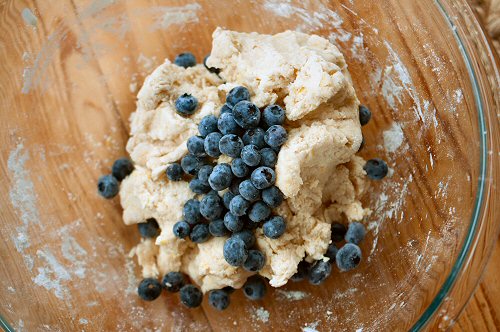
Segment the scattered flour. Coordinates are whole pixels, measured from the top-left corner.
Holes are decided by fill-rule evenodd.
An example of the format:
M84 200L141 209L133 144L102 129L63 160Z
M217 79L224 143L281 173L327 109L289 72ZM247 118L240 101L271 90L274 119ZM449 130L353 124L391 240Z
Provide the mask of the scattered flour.
M305 332L317 332L319 331L315 328L319 325L319 322L313 322L315 323L306 324L306 326L302 328L302 331Z
M308 293L300 291L287 291L278 289L277 288L276 293L279 299L283 300L292 301L296 301L304 299L310 296Z
M79 321L80 324L84 325L88 324L88 320L84 318L80 318Z
M45 262L45 266L37 268L39 274L33 279L34 283L47 289L48 290L53 290L56 297L60 299L68 299L72 297L67 286L63 285L63 282L71 280L70 272L60 263L49 249L44 250L37 250L37 255L40 260Z
M29 8L24 8L21 13L21 15L26 24L27 24L35 28L36 28L38 22L37 18Z
M153 18L154 22L149 29L152 31L160 29L167 29L170 25L193 23L198 22L197 12L200 11L201 7L198 3L191 3L183 6L177 7L157 7L155 11L155 15Z
M268 323L270 315L269 312L262 307L258 307L260 308L255 309L254 316L255 319L259 321L264 323Z
M400 124L394 122L391 127L383 132L383 137L385 150L392 153L396 152L403 142L404 138L404 135Z

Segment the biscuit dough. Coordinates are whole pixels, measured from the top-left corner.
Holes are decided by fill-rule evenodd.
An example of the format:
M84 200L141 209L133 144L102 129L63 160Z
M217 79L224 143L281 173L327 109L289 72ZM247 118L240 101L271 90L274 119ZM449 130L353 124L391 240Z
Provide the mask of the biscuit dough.
M363 208L359 200L366 189L363 159L355 155L362 141L361 128L358 115L358 101L343 57L337 47L321 37L289 31L270 36L254 33L239 33L218 28L213 34L212 51L206 65L222 69L219 76L211 73L202 65L184 69L166 61L147 78L138 95L137 110L131 117L131 136L126 147L137 168L122 182L120 193L124 222L128 225L138 223L152 217L157 220L161 228L161 233L156 240L142 240L134 251L142 268L144 277L158 277L170 271L183 271L205 292L229 286L240 288L251 274L243 269L230 266L223 258L222 249L225 238L212 238L201 245L173 237L172 226L182 218L182 209L184 202L196 195L189 190L187 182L170 182L163 173L168 164L179 160L187 153L186 140L197 133L197 123L207 114L217 114L225 99L226 92L236 85L246 86L251 92L252 100L259 108L275 102L285 107L289 138L279 153L276 167L277 185L286 196L286 201L273 212L286 218L287 226L286 234L275 240L266 238L260 229L256 230L257 246L266 256L266 265L259 273L269 279L270 285L280 288L296 272L298 263L304 259L310 261L322 259L330 241L331 225L333 221L359 221L371 211ZM199 107L192 117L180 117L175 111L175 99L183 93L190 93L198 99Z

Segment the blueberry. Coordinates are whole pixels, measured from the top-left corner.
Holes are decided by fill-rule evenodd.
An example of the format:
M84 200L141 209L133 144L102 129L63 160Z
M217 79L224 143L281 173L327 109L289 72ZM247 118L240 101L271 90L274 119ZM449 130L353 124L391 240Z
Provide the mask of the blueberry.
M250 272L255 272L259 271L264 267L265 263L265 257L263 253L261 251L257 250L249 250L248 252L248 256L246 260L243 265L244 269Z
M285 119L285 111L278 105L269 105L263 110L262 115L262 119L261 123L263 124L265 128L268 128L274 125L281 125L284 123Z
M246 129L253 128L257 127L259 124L261 116L261 112L257 106L249 101L243 100L234 105L233 110L234 119L239 126Z
M191 284L183 286L180 290L180 299L181 303L185 305L186 307L193 308L200 306L201 302L202 302L203 296L202 292L195 286Z
M216 237L220 237L228 235L229 233L228 229L226 228L224 224L224 220L220 219L216 219L218 220L211 221L209 224L209 231L212 236Z
M221 114L218 120L218 128L221 133L225 135L230 134L238 134L241 130L237 123L235 121L234 117L232 113L227 112L222 114Z
M225 216L224 217L224 224L227 229L231 232L237 232L243 229L244 223L244 221L230 212L227 212Z
M280 189L275 186L262 190L262 200L271 208L276 208L280 206L284 200L284 196Z
M310 264L305 261L301 261L298 265L297 267L297 271L291 278L292 281L297 282L302 280L307 277L307 276L309 272Z
M189 236L191 229L190 231L190 226L187 222L183 221L178 221L180 222L176 222L173 227L173 234L178 238L183 239Z
M120 158L115 161L112 166L112 175L119 181L121 181L127 176L135 169L131 160L127 158Z
M251 175L251 180L254 186L258 189L265 189L270 187L275 184L276 176L274 170L268 167L262 166L253 171Z
M367 124L370 121L371 117L371 113L369 109L365 106L364 105L360 105L359 108L359 119L361 126L363 126Z
M256 146L260 149L265 148L266 144L264 140L265 131L261 128L251 128L253 129L248 129L244 134L242 138L243 141L245 145L254 145Z
M264 148L260 150L261 158L261 160L260 165L272 168L274 168L277 162L277 155L275 151L273 149L269 148Z
M284 219L280 216L275 216L266 221L263 225L263 232L265 236L272 239L276 239L283 235L286 229L286 224Z
M159 235L160 231L160 229L156 219L152 218L148 218L145 223L138 223L138 229L141 236L145 238L153 238Z
M237 104L238 102L242 101L246 101L250 100L250 93L248 89L242 86L237 86L230 90L226 97L226 101L229 105L233 106Z
M197 224L199 225L195 225L191 231L190 236L191 241L195 243L201 243L205 242L209 239L210 235L208 227L208 225L204 224Z
M207 186L209 186L209 182L208 181L209 177L213 170L213 167L210 165L204 165L199 169L197 177L201 182L203 184Z
M187 141L187 148L189 152L193 155L197 157L202 157L206 156L206 154L204 148L204 138L203 138L199 136L191 136Z
M216 116L212 115L208 115L204 117L203 117L199 124L198 125L198 129L200 136L204 138L205 137L209 134L213 132L217 132L218 131L217 122L218 124L218 119Z
M223 196L223 201L224 205L228 210L230 205L231 200L235 197L235 194L234 194L229 191L227 191Z
M245 199L240 195L237 195L231 200L230 205L230 212L236 216L243 216L246 212L247 210L250 206L250 202Z
M230 298L228 293L223 290L213 290L208 293L208 302L211 306L217 310L221 311L227 309L230 303Z
M229 188L229 190L232 194L237 195L239 195L239 186L243 180L242 178L238 178L234 177L232 182Z
M179 163L175 163L171 164L167 167L166 172L167 178L171 181L180 181L182 178L183 169Z
M221 115L225 113L232 113L233 111L233 107L226 103L221 107L220 114Z
M242 142L241 138L236 135L232 134L228 134L224 136L220 139L219 146L220 152L230 157L235 158L239 157L244 146L243 142Z
M241 177L239 178L245 177L248 175L250 170L245 162L240 158L236 158L232 161L231 166L231 167L233 174L237 177Z
M185 116L188 115L192 115L195 111L198 105L198 102L196 98L189 94L185 93L180 96L179 96L175 102L176 111L181 115Z
M162 287L159 281L153 278L144 278L140 283L138 287L138 294L143 300L148 301L152 301L159 297L161 293L162 289Z
M254 203L248 212L248 216L250 220L256 223L260 222L268 218L271 213L271 210L268 205L261 201L256 201L258 202Z
M333 242L341 242L344 238L345 235L347 231L346 227L342 224L335 222L331 224L331 238Z
M231 185L232 177L231 167L227 164L223 163L214 167L212 172L209 177L209 183L212 189L219 191L223 190L227 188Z
M211 72L217 74L221 73L219 68L209 67L208 66L206 62L208 58L210 55L210 54L206 56L205 57L203 61L203 63L206 69Z
M201 217L200 212L200 203L198 200L194 199L189 199L185 204L183 208L183 217L185 221L191 225L194 225L198 223Z
M223 210L223 206L220 197L217 195L207 195L201 199L200 204L200 212L203 217L210 221L214 220L222 216Z
M257 275L256 275L249 277L243 287L243 291L246 297L251 300L259 300L263 298L265 296L266 292L266 286L265 282L263 278Z
M333 244L329 244L329 245L326 252L324 256L330 258L330 261L328 262L332 263L335 262L337 251L338 253L338 249L335 244L331 243Z
M186 68L195 66L196 64L196 59L195 57L192 53L188 52L184 52L186 53L181 53L175 58L174 63L175 64L182 67Z
M230 237L225 242L223 248L223 254L225 259L227 263L233 266L242 266L246 260L248 256L248 252L245 247L245 243L240 238Z
M205 184L200 180L197 178L193 178L189 183L189 187L191 190L192 191L197 194L204 194L208 193L211 189L210 186L209 186Z
M119 184L117 179L112 175L104 175L106 176L101 176L98 180L98 193L103 197L107 199L109 199L114 197L118 194L119 190Z
M271 147L279 147L283 145L286 141L288 137L286 130L281 126L279 125L274 125L268 128L266 132L264 138L266 143Z
M257 146L253 145L247 145L245 146L244 146L241 152L241 159L249 166L255 166L259 165L261 160L261 156Z
M326 262L322 260L319 260L314 263L310 268L308 277L309 281L312 285L318 285L325 281L331 273L332 268L330 262Z
M366 172L368 177L374 180L379 180L383 178L387 175L388 171L388 167L386 163L386 162L379 158L375 158L367 161L363 168Z
M201 159L191 154L188 154L182 158L181 161L181 166L185 173L191 175L195 175L202 165L203 163Z
M350 243L346 243L343 247L338 250L336 257L336 263L338 267L341 271L346 271L351 270L357 267L360 262L362 257L361 250L356 244Z
M242 197L251 202L258 200L260 197L260 192L253 184L251 180L247 179L247 180L242 181L239 186L239 192Z
M250 230L244 230L237 232L233 233L232 237L240 238L245 244L245 248L248 249L252 248L255 244L256 240L254 233Z
M220 150L219 149L219 145L220 139L224 136L220 133L218 132L214 132L207 135L204 141L204 148L207 155L214 158L218 158L221 154Z
M348 227L347 231L345 235L345 241L350 243L359 244L364 238L366 234L366 231L364 225L358 222L351 222Z
M232 294L235 290L234 288L230 286L227 286L223 288L224 291L229 294Z
M163 287L168 291L174 293L179 291L187 282L187 280L184 274L180 272L169 272L163 277L162 282Z

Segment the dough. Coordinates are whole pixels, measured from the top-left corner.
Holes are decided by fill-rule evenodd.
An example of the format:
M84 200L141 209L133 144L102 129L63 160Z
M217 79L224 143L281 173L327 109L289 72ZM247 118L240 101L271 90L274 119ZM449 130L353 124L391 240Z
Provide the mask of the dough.
M186 69L174 65L167 60L148 77L138 95L137 110L131 117L131 136L127 145L127 149L136 165L135 171L122 182L120 193L124 222L130 225L153 217L157 220L162 230L155 243L151 240L142 240L134 251L142 268L144 277L159 276L171 271L181 271L187 274L204 292L229 286L240 288L251 274L243 269L230 266L223 258L222 249L225 238L212 238L201 245L174 237L172 230L174 223L181 220L183 203L194 196L186 182L169 182L163 173L169 163L177 161L187 153L186 140L197 133L197 123L207 114L217 114L225 99L225 95L233 86L242 85L250 89L253 103L260 107L276 102L285 106L289 139L281 149L276 167L277 185L286 196L286 201L273 212L286 218L287 226L286 234L275 240L267 239L260 229L256 230L257 246L266 256L266 265L259 273L269 279L271 287L283 286L297 270L298 263L304 259L311 261L322 259L330 241L332 221L361 221L371 210L363 208L359 199L367 191L362 158L355 156L362 139L358 113L359 102L352 86L345 61L338 48L321 37L288 31L273 36L254 33L239 33L218 28L213 34L212 51L206 65L221 69L220 78L199 65ZM198 109L192 117L181 117L175 111L175 98L184 93L192 93L199 101Z

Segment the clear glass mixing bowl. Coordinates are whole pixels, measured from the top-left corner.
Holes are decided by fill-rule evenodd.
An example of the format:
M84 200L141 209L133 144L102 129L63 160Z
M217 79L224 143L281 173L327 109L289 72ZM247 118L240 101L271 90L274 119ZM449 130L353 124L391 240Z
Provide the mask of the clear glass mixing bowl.
M420 330L424 327L447 329L460 313L477 284L498 233L499 219L495 186L499 176L498 143L499 73L486 39L465 0L306 1L122 1L98 0L45 2L12 1L1 5L1 135L1 227L0 310L3 327L30 331L127 330L258 330L353 331ZM171 59L178 53L189 49L200 59L210 51L211 35L216 25L240 31L275 33L288 29L318 34L339 45L346 57L360 100L373 110L373 121L363 129L366 141L363 157L385 157L391 168L391 176L374 184L363 202L374 211L366 222L371 231L362 246L365 257L359 269L348 273L334 273L323 287L313 287L305 282L288 284L284 289L270 291L264 301L250 302L236 291L230 309L218 314L205 303L201 309L189 310L180 306L176 296L164 296L152 303L143 303L134 294L140 269L127 255L139 238L135 228L123 226L118 200L104 201L96 195L96 178L107 171L115 158L123 155L129 125L127 119L134 110L135 95L146 75L166 57Z

